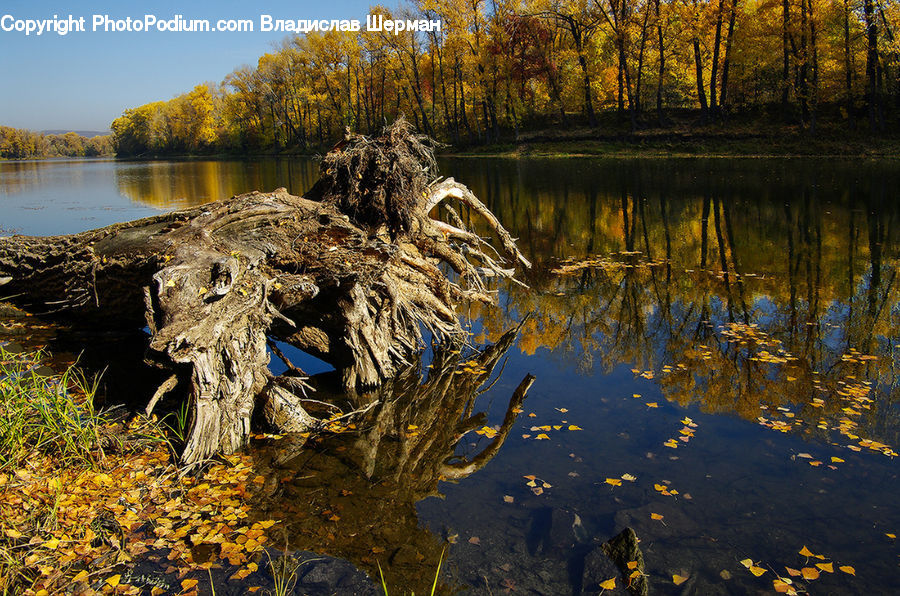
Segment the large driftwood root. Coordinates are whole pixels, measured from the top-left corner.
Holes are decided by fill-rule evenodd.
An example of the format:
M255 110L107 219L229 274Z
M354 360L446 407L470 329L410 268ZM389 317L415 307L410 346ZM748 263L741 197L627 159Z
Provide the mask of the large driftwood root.
M323 164L322 202L293 196L282 189L269 193L254 192L206 205L69 236L0 238L0 276L3 294L33 313L65 317L94 325L149 327L149 358L188 377L194 416L182 459L195 463L217 452L233 453L247 442L251 416L259 403L271 422L294 431L314 423L303 408L304 379L294 371L277 379L268 371L268 345L277 338L334 364L347 391L380 385L423 348L422 328L440 341L459 339L464 333L455 313L461 301L493 301L487 277L512 277L515 264L529 265L506 230L466 187L452 180L431 181L433 161L428 151L401 121L376 140L351 135ZM360 175L353 167L340 168L344 160L386 168L392 175L376 176L371 185L337 183L333 175ZM455 211L461 206L478 215L500 242L497 248L465 227ZM331 191L336 187L357 194L339 201ZM432 217L433 212L446 214L449 222ZM447 264L456 273L449 278L442 268Z

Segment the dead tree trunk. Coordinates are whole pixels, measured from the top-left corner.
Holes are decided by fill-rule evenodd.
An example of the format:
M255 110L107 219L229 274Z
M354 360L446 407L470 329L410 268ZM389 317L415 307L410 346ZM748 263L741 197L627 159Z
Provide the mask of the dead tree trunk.
M376 139L351 135L322 161L322 178L309 193L316 201L290 195L283 188L270 193L253 192L224 201L69 236L0 238L0 283L6 297L35 314L54 315L96 325L149 327L151 358L189 381L193 419L182 460L196 463L217 452L230 453L246 445L251 415L258 405L271 422L288 430L304 430L316 421L302 409L303 378L296 375L275 377L269 372L267 344L277 338L328 361L339 370L346 390L378 385L389 378L423 346L422 328L445 340L463 333L454 308L465 300L493 301L486 277L512 277L515 264L529 265L508 233L469 189L451 179L434 182L433 155L401 120ZM454 202L480 214L500 244L495 252L487 240L466 229L453 206ZM447 214L449 222L431 217L431 212ZM455 271L449 278L442 268L445 264Z

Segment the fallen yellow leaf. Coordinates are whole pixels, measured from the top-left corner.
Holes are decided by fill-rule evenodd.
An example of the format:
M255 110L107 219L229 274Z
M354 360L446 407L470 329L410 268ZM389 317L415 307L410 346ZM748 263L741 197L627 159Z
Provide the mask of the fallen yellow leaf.
M683 576L681 576L677 574L673 574L673 582L676 586L680 585L685 582L688 578L689 577Z
M120 579L121 579L121 575L120 574L116 574L116 575L110 577L106 579L106 583L110 586L114 588L119 585Z
M755 576L758 577L762 575L766 572L766 569L759 567L754 565L749 567L750 572Z
M599 585L602 589L606 590L607 589L611 589L609 590L615 589L616 585L616 578L614 577L602 582L600 582Z
M748 558L748 559L741 560L740 563L744 566L749 569L753 564L753 563L752 559Z
M652 511L650 515L652 520L661 520L665 517L663 515L656 513L652 513Z
M607 478L606 477L605 482L613 486L619 486L622 484L622 480L618 478Z
M791 585L787 583L780 579L773 579L773 587L776 592L781 593L788 593L795 592L791 586Z
M815 556L814 555L814 554L804 545L802 549L798 553L804 556L809 557Z
M186 591L191 589L195 587L199 582L195 579L186 579L181 582L182 589Z
M627 564L627 568L630 570L633 570L637 568L638 562L636 561L629 561Z
M85 580L89 577L89 573L85 570L82 570L75 576L72 579L73 582L81 582Z
M801 571L802 577L807 580L813 580L818 579L820 574L818 570L814 568L810 567L804 567Z
M569 425L568 428L569 431L578 431L583 430L582 428L576 425Z
M856 575L854 567L850 566L840 566L839 569L840 570L845 573L852 575Z
M830 563L817 563L816 566L817 567L822 570L829 573L833 573L833 564L829 562Z
M537 435L536 440L549 440L549 436L548 435L544 433L541 433Z

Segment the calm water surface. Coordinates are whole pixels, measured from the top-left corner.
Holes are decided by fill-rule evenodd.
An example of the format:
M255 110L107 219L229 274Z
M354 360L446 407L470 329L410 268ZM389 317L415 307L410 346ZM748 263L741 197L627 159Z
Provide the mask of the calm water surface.
M500 305L467 311L475 344L488 346L525 318L514 343L478 352L438 352L375 396L385 404L363 426L300 452L289 441L255 450L272 483L257 505L259 514L284 519L291 545L348 558L371 573L380 560L391 585L423 593L445 545L449 544L442 579L445 590L468 589L469 593L578 594L586 552L629 525L641 539L651 591L658 593L732 594L770 592L777 573L833 562L833 570L814 581L793 580L811 593L891 594L900 578L898 489L900 306L897 275L900 166L897 162L804 160L506 160L442 159L442 172L469 185L493 210L536 264L521 286L500 287ZM73 161L0 163L0 228L31 234L68 233L279 185L299 194L314 181L317 166L307 159L246 162L155 162ZM528 372L538 377L523 404L509 402L517 385ZM757 579L739 562L747 559L767 571ZM825 559L800 556L803 546ZM676 588L673 573L690 578Z

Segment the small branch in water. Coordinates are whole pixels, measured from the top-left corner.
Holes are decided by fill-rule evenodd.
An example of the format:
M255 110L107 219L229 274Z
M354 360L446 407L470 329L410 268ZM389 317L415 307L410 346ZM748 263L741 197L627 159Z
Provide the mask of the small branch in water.
M289 369L305 378L309 378L309 375L292 363L290 359L280 350L274 342L271 340L267 342L270 348L276 356L284 362Z

